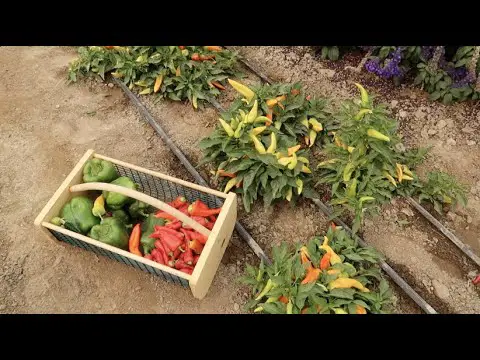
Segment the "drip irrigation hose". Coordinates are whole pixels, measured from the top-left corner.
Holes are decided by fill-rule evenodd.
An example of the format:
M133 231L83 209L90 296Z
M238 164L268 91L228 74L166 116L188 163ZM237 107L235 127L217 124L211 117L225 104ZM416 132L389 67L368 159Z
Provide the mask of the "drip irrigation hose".
M163 129L153 117L147 109L133 92L119 80L112 77L112 80L121 88L136 107L144 118L154 129L164 142L170 149L196 181L199 184L206 187L210 187L206 181L202 177L181 151L171 140ZM239 235L249 246L253 250L255 254L267 264L271 264L271 262L265 253L239 221L236 221L235 228ZM221 206L221 202L217 202L217 206Z
M426 302L404 279L390 266L383 260L380 263L382 270L389 275L392 280L415 302L418 306L428 314L437 314L433 307ZM332 220L337 224L341 226L353 236L353 238L357 240L359 244L363 247L368 245L358 236L352 233L351 229L339 218L336 217ZM260 75L257 71L247 60L242 58L240 61L251 71L263 80L269 84L273 82L264 75ZM325 204L318 199L312 199L313 202L320 208L323 213L329 217L331 216L332 212Z

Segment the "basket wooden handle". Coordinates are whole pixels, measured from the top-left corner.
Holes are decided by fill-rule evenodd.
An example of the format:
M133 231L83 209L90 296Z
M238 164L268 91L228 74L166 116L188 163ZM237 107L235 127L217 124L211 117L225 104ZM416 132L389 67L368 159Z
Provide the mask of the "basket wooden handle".
M200 233L205 236L208 237L211 231L206 228L180 211L165 203L155 198L138 191L126 188L121 186L108 183L94 182L89 183L85 183L74 185L69 188L70 192L77 192L93 190L96 191L106 191L118 193L143 202L168 213Z

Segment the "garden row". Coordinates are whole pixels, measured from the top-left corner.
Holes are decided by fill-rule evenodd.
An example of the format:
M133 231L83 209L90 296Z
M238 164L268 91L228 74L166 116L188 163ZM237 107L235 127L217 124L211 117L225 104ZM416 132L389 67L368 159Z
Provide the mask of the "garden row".
M382 106L374 106L365 90L358 84L362 98L344 102L340 109L331 109L326 99L316 99L306 95L300 84L278 84L250 89L238 82L229 81L241 95L222 116L216 130L200 143L205 153L204 163L213 163L220 187L226 191L233 190L241 195L245 209L249 211L252 203L261 198L266 206L282 200L294 201L303 196L310 198L328 194L331 203L338 211L352 210L355 215L354 232L360 228L365 211L374 210L395 196L418 196L420 200L430 200L438 211L446 204L465 201L464 189L445 173L431 173L424 182L416 176L415 168L425 155L425 150L403 151L396 133L396 121L390 118ZM93 72L102 75L107 71L113 71L114 76L121 78L132 88L136 86L143 88L138 93L155 93L173 100L189 99L197 108L196 101L218 95L230 74L234 74L235 54L213 47L189 47L125 48L107 49L94 47L82 50L82 57L71 69L71 79L75 81L77 72ZM336 254L334 250L321 252L312 248L310 253L317 254L312 262L302 261L304 270L316 278L313 283L324 280L329 284L335 280L322 278L320 270L331 271L330 267L353 259L341 254L338 262L331 262L329 267L322 269L319 255ZM286 295L279 295L270 312L289 311L291 302L280 306L280 298ZM353 272L341 271L343 277L358 276L361 284L366 286L370 280ZM319 295L316 287L307 290L303 287L301 293L306 297ZM230 67L219 68L217 59L231 58ZM335 299L330 305L328 292L325 298L329 309L338 309ZM307 279L299 272L294 284L299 285ZM340 310L353 312L352 302L347 302ZM302 304L295 302L292 312L303 310ZM362 300L350 293L350 300ZM311 297L311 305L321 305ZM293 258L298 259L301 254L298 250ZM271 280L278 285L282 282L278 279ZM353 282L347 284L350 292ZM278 267L272 276L279 272Z
M322 59L338 60L342 54L352 51L359 50L366 52L362 60L355 70L360 71L364 68L369 72L386 79L392 79L397 85L404 81L413 81L414 85L419 86L430 94L430 100L439 100L446 104L458 101L473 100L478 100L480 96L480 46L466 46L459 47L451 46L375 46L351 47L322 47L320 50Z

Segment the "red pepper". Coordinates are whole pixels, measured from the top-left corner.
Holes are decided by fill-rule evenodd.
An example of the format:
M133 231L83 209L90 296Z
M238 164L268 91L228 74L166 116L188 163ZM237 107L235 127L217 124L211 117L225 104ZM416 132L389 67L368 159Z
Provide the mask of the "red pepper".
M113 46L104 46L104 48L108 49L112 49L115 47Z
M184 237L185 241L189 241L190 239L190 232L187 230L183 228L181 228L178 230L184 234Z
M183 234L173 229L170 229L164 226L160 226L156 225L154 227L154 233L153 233L149 236L152 238L159 238L159 235L163 234L167 234L175 236L182 240L183 240L184 236Z
M209 209L208 206L203 203L199 200L197 200L189 206L188 211L191 216L196 216L207 217L211 215L216 215L220 213L221 212L221 208Z
M209 221L205 224L207 225L204 225L207 229L212 230L214 226L214 223L213 223Z
M178 47L182 50L185 49L185 46L180 46Z
M158 211L154 216L157 218L161 218L172 221L178 220L176 218L168 213L162 211Z
M179 230L181 228L182 224L180 221L176 220L172 222L170 222L164 226L167 228L175 230Z
M195 231L190 231L190 239L191 241L196 240L200 242L200 244L205 245L208 239L208 237L204 236L205 235L199 233Z
M140 225L138 222L133 228L130 236L128 246L129 244L129 251L134 254L139 256L143 256L140 250L139 251L140 239L141 232Z
M215 59L215 55L200 55L199 58L200 61L213 60Z
M177 237L174 236L169 234L163 233L160 238L165 250L168 254L168 255L173 256L174 253L177 248L182 245L183 241Z
M175 263L175 268L179 270L180 269L186 267L187 265L184 261L179 259Z
M197 263L200 256L201 255L194 255L193 260L193 265L195 266Z
M162 249L156 248L151 251L151 253L153 261L157 262L164 265L168 262L168 256L166 259L167 261L165 261L164 252L163 247Z
M333 230L335 231L336 227L337 227L335 223L333 221L330 226L332 229Z
M216 217L215 215L210 215L209 217L208 215L208 220L213 223L215 223L217 218Z
M177 260L183 260L184 261L185 252L182 252L178 258Z
M311 99L311 95L307 95L309 96L306 96L306 100L309 101Z
M196 239L189 242L189 248L193 250L196 254L200 255L202 251L204 246L197 240Z
M177 198L170 202L168 204L173 207L177 209L182 206L186 204L187 204L186 198L183 196L178 196Z
M476 285L480 284L480 275L478 275L474 278L476 279L473 279L472 283L475 285Z
M191 59L194 61L200 61L200 57L198 53L194 53L193 55L192 53Z
M144 259L145 258L149 260L153 260L153 258L151 254L148 254L144 255Z
M191 218L201 225L205 227L207 227L208 220L206 218L199 216L191 216ZM183 227L183 228L187 229L191 229L193 228L188 225L184 224Z
M179 211L187 215L188 215L188 209L189 205L190 204L186 203L177 209L179 210Z
M194 257L192 250L189 246L186 246L185 254L183 259L187 265L193 265Z
M168 266L173 268L175 265L176 261L172 260L169 260L167 264Z
M166 265L169 259L168 258L167 251L161 241L158 240L154 242L155 249L152 250L152 255L156 248L156 253L158 253L161 258L161 263L165 265Z
M299 94L300 92L300 90L296 89L292 89L291 92L292 96L293 94L294 96Z
M193 272L193 269L189 268L182 268L179 270L185 273L190 274L194 273Z

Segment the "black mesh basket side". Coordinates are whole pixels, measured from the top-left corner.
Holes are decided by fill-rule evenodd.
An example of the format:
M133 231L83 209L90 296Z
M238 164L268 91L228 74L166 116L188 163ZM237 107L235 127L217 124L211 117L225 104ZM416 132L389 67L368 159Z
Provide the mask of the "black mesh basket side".
M130 178L139 185L138 191L139 191L165 202L169 202L180 196L184 196L190 203L198 199L202 200L205 203L211 208L219 207L223 205L224 199L211 194L206 193L163 179L135 170L116 164L114 165L121 176L126 176Z
M88 243L82 241L56 231L49 229L49 230L58 240L83 249L94 252L95 254L105 256L109 258L133 267L155 275L169 282L181 285L187 289L189 286L189 282L185 279L142 263L124 256Z

